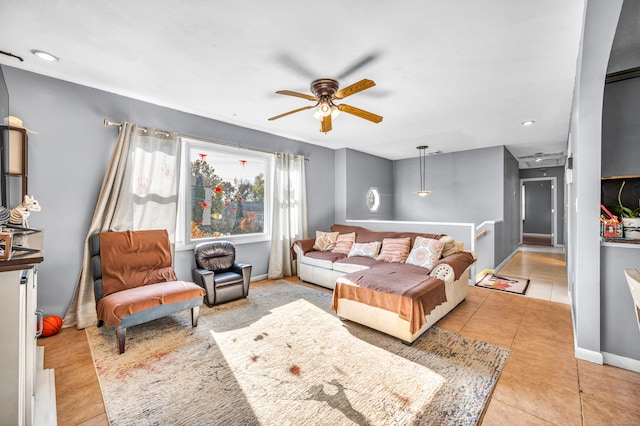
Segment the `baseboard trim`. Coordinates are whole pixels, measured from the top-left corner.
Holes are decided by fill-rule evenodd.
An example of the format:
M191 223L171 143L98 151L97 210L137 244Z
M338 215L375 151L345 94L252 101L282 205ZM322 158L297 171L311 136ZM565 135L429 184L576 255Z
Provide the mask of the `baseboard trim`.
M603 354L599 352L594 351L578 347L575 347L575 358L579 359L602 365L603 363Z
M505 266L508 262L512 258L520 251L520 248L518 247L508 256L498 265L493 269L496 271L498 271Z
M262 280L266 280L268 277L268 275L266 274L261 274L263 275L252 276L250 280L250 282L258 281Z
M603 352L604 364L610 365L621 368L640 373L640 360L638 360L614 354Z

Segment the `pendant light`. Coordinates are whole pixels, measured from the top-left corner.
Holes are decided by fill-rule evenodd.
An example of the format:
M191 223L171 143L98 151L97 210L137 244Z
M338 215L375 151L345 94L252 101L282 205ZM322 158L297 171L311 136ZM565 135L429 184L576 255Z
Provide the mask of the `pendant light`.
M420 162L420 190L415 193L420 196L425 196L431 193L431 191L425 190L426 170L425 172L426 160L426 149L428 149L428 146L418 146L417 149L419 150L420 154L419 158Z

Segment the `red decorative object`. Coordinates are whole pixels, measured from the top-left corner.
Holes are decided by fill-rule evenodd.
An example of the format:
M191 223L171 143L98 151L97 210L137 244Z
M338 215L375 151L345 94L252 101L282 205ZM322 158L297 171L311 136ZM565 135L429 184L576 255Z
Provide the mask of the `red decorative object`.
M201 160L204 161L206 159L207 155L208 154L201 153L199 154L198 154Z
M220 186L216 186L214 190L215 190L216 193L218 193L222 192L222 188Z
M210 205L206 202L201 202L200 205L201 205L203 209L209 206Z
M247 160L239 160L243 168L244 168L247 162Z
M43 319L42 333L41 336L46 337L54 335L59 332L61 328L63 323L63 319L58 316L48 316Z
M203 220L200 220L199 223L201 225L203 225Z

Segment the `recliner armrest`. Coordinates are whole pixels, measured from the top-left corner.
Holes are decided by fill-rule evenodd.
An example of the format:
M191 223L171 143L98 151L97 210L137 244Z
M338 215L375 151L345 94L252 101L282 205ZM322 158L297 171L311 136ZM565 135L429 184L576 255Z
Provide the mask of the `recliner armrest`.
M195 283L202 287L206 289L208 284L213 286L215 273L212 271L204 269L194 268L192 272L192 276Z
M208 305L209 306L213 305L215 297L214 286L214 282L215 272L205 269L195 268L192 271L193 280L196 284L205 289L206 293L205 297Z
M243 278L244 292L245 298L248 294L252 268L252 265L243 263L235 262L232 266L231 270L236 273L241 274Z
M248 283L250 279L252 269L252 265L250 264L235 262L237 263L234 263L231 269L234 272L238 273L242 275L244 280Z

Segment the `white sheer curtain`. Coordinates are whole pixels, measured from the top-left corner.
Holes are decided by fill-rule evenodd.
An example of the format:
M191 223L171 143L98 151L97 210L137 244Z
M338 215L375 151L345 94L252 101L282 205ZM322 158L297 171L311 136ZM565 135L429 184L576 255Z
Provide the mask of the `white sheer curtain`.
M274 191L274 204L271 231L272 235L268 275L269 280L295 275L296 269L291 257L291 245L298 239L308 238L305 166L304 156L278 153L275 160Z
M125 122L121 127L102 185L96 207L85 242L83 261L74 296L65 316L64 323L66 327L76 325L79 329L96 324L97 320L88 249L88 237L96 232L153 229L167 229L172 243L175 237L179 180L180 152L179 135L172 133L138 126L134 124Z

